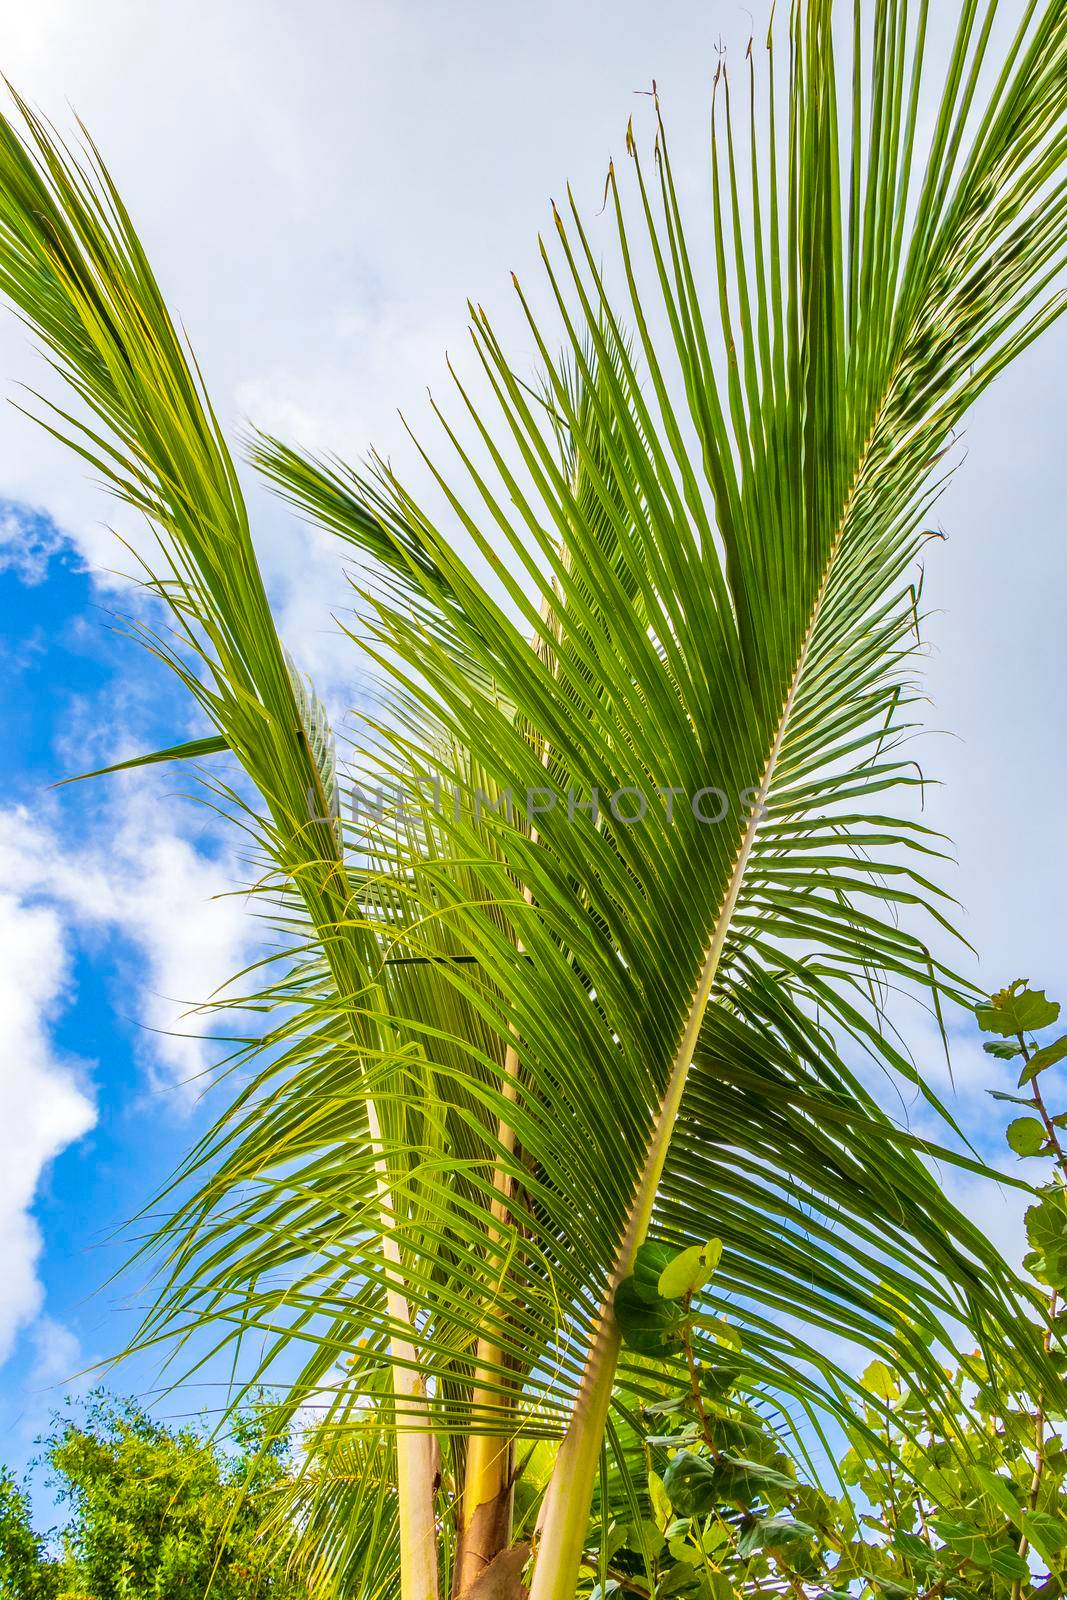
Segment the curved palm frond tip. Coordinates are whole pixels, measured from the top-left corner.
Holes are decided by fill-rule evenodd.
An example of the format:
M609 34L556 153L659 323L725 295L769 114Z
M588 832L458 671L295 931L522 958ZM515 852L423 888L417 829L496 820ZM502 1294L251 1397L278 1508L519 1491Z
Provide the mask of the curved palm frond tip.
M908 813L916 771L898 752L915 692L913 563L947 437L975 396L1062 308L1048 288L1064 262L1067 11L1033 4L994 73L986 58L994 6L965 6L942 83L923 78L928 6L895 0L856 16L850 80L838 81L828 0L810 0L781 21L761 70L749 52L750 117L731 116L729 77L720 71L713 114L711 275L688 241L657 101L651 162L627 132L633 208L612 165L606 207L622 293L608 293L591 235L572 201L541 253L557 321L549 339L517 286L545 378L542 396L517 377L482 310L471 311L484 402L456 378L463 432L439 412L454 469L423 457L451 518L444 527L380 460L359 473L261 437L252 456L283 494L358 550L372 586L359 640L393 690L393 714L354 755L414 793L457 789L469 802L349 830L345 853L325 788L323 727L276 637L230 456L116 194L99 165L83 169L23 107L28 144L6 123L0 149L0 282L109 432L106 441L61 416L57 426L160 531L174 577L167 596L205 671L186 680L264 798L257 827L300 958L261 1002L286 1008L257 1044L254 1077L185 1167L188 1194L158 1237L164 1275L146 1341L216 1326L223 1341L257 1338L257 1372L305 1352L290 1404L329 1389L335 1421L352 1423L373 1395L395 1424L404 1600L423 1600L506 1545L516 1438L563 1435L537 1536L533 1600L571 1600L613 1392L625 1404L613 1299L649 1231L679 1245L718 1235L726 1249L707 1298L741 1330L750 1382L802 1407L840 1408L851 1378L827 1353L837 1340L871 1349L940 1403L940 1351L958 1325L1006 1358L1023 1385L1052 1383L1034 1325L1038 1303L934 1182L924 1142L893 1127L851 1065L864 1053L935 1100L883 1021L884 993L903 985L939 1007L970 992L930 951L921 926L949 926L936 838ZM775 36L789 40L788 116L774 100ZM329 1560L341 1571L352 1496L338 1495ZM462 1508L454 1530L435 1484L444 1471ZM457 534L494 576L492 593L458 550Z

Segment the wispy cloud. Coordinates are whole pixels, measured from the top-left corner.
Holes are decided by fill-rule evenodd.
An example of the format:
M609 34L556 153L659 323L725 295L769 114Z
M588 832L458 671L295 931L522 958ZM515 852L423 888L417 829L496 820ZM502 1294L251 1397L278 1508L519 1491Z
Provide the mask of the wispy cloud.
M33 585L41 583L47 575L50 562L54 555L64 547L71 548L71 542L46 511L13 501L0 499L0 571L13 570L24 584Z
M37 1269L43 1243L31 1207L48 1164L95 1125L96 1113L84 1063L67 1059L53 1042L49 1026L69 993L71 959L69 944L58 909L6 888L0 895L0 1013L4 1018L5 1069L0 1076L0 1293L0 1362L10 1354L18 1328L38 1315L43 1297ZM9 882L13 839L0 826L0 882Z
M108 806L90 833L71 838L61 830L58 806L36 817L23 807L0 808L0 1014L5 1018L5 1068L0 1083L0 1362L10 1354L17 1330L38 1318L44 1300L37 1269L43 1243L32 1210L49 1165L95 1126L96 1113L91 1064L68 1058L55 1042L54 1024L72 997L78 940L109 941L109 957L130 996L130 1013L140 1027L136 1048L151 1088L169 1090L176 1111L192 1103L199 1077L214 1060L205 1018L185 1014L208 997L244 963L250 926L242 900L215 897L229 886L227 860L184 837L159 805L158 786L135 786ZM68 1365L61 1340L48 1336L49 1367Z

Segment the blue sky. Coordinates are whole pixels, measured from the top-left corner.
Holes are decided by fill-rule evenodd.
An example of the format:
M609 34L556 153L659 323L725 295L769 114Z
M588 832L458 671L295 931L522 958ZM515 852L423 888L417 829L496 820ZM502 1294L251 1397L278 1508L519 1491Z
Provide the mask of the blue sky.
M191 1075L210 1059L211 1045L155 1034L156 1027L182 1028L183 1003L203 997L204 971L189 963L187 944L166 950L174 913L200 914L217 982L226 975L216 963L241 954L240 912L225 910L226 935L215 937L210 894L229 887L229 869L203 808L180 796L191 787L180 779L147 786L92 783L53 792L55 779L95 764L98 750L139 739L147 749L188 726L188 708L168 677L116 630L114 594L102 605L100 587L48 521L7 505L3 513L20 521L29 545L41 533L39 557L0 565L0 615L3 637L0 826L2 937L7 960L7 1053L0 1097L10 1144L0 1179L0 1218L7 1234L0 1329L0 1454L17 1463L69 1380L91 1363L112 1355L132 1333L138 1281L104 1287L129 1250L114 1237L169 1172L204 1116ZM149 1363L140 1362L122 1382L142 1393L155 1381ZM158 829L146 809L159 803L170 813Z
M443 373L443 351L463 347L465 295L485 298L522 361L531 359L505 289L508 268L531 274L547 199L569 176L597 209L606 153L618 148L637 90L655 73L664 95L684 194L702 196L707 90L720 31L743 50L748 24L744 6L681 4L665 12L632 3L520 7L358 4L316 7L314 25L279 3L141 7L116 0L44 0L8 23L4 72L62 124L69 101L88 122L125 194L167 291L192 335L219 411L236 433L245 419L355 457L372 441L404 458L396 405L424 418L423 386ZM240 882L230 845L176 774L116 779L50 792L55 779L190 734L189 708L164 674L114 631L113 613L142 603L108 569L124 564L107 520L140 537L58 447L10 407L0 414L0 741L0 979L7 1022L0 1099L0 1457L19 1465L70 1374L122 1347L132 1317L104 1282L122 1257L110 1237L172 1168L204 1116L189 1081L213 1059L210 1044L164 1031L243 963L253 935L240 898L214 899ZM1067 457L1062 445L1067 326L1058 327L982 400L960 445L961 470L936 513L949 540L928 549L930 725L952 732L922 745L923 766L946 781L929 799L930 817L958 842L961 925L978 949L990 988L1023 973L1067 999L1062 918L1067 872L1063 840ZM348 604L338 552L253 489L257 541L286 642L339 713L363 692L353 653L330 619ZM956 1056L957 1111L987 1151L997 1150L1002 1117L985 1095L997 1075L964 1029ZM1019 1202L951 1178L957 1194L1012 1256L1020 1255ZM42 375L22 330L7 316L0 326L0 373L6 394ZM915 1044L938 1087L950 1087L929 1034L915 1028ZM155 1380L143 1362L113 1381L143 1393Z

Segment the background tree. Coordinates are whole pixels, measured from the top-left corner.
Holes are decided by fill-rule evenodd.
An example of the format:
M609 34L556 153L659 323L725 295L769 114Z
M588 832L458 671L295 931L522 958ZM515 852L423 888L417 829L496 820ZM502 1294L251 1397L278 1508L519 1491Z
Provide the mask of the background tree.
M279 1554L276 1524L282 1489L291 1473L287 1441L268 1434L265 1410L235 1418L230 1448L224 1451L203 1429L192 1426L173 1429L154 1421L136 1401L115 1399L101 1392L91 1397L82 1415L57 1419L43 1446L42 1463L50 1469L51 1484L69 1517L58 1538L48 1541L33 1533L26 1496L5 1476L0 1501L0 1593L16 1600L201 1600L209 1593L220 1600L299 1600L310 1593L304 1581L287 1575L285 1554Z
M64 1585L60 1563L49 1557L45 1539L33 1529L29 1499L10 1472L3 1470L0 1474L0 1593L11 1600L53 1600Z

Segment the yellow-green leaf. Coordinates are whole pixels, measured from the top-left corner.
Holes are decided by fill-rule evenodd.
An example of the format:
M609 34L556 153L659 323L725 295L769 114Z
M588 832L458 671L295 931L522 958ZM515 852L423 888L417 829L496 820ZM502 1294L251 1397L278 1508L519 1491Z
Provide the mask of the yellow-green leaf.
M722 1253L722 1242L717 1239L712 1239L702 1246L692 1246L682 1251L663 1268L658 1281L659 1295L666 1299L679 1299L698 1291L710 1281Z

